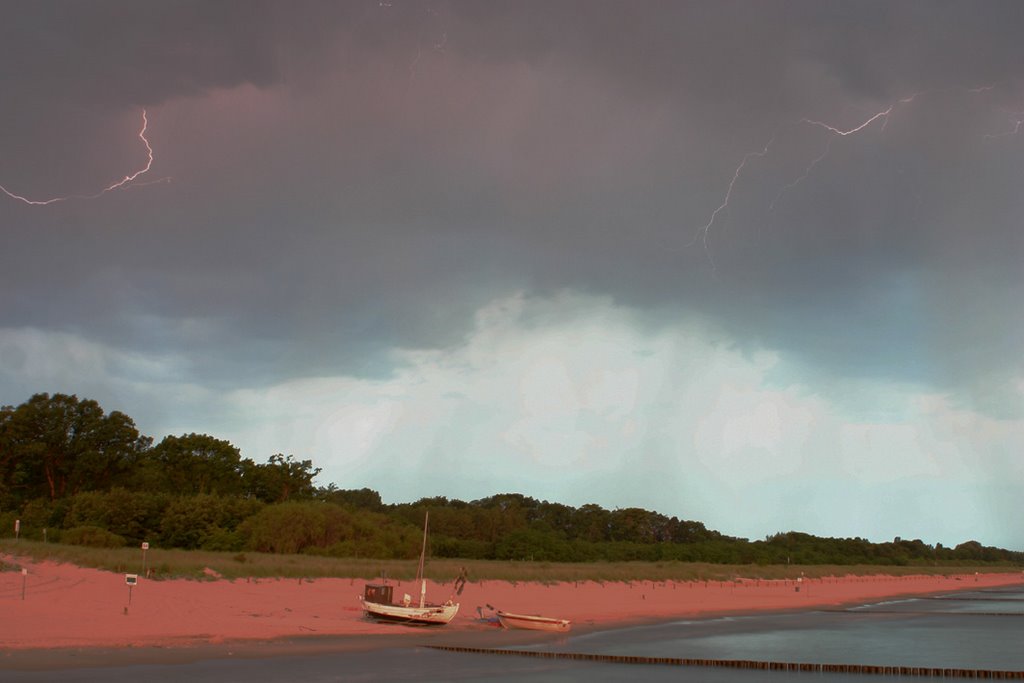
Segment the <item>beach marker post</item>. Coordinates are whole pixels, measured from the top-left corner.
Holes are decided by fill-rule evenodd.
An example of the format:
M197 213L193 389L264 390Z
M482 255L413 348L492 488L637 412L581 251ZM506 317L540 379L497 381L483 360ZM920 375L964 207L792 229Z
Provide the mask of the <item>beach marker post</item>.
M149 543L144 541L141 545L142 555L142 574L144 577L147 576L146 567L146 554L149 548Z
M27 575L28 571L27 568L22 568L21 571L23 579L22 590L22 600L25 600L26 585Z
M138 580L138 575L134 574L125 574L125 581L128 586L129 594L129 598L128 602L129 606L131 605L132 595L132 588L137 584Z

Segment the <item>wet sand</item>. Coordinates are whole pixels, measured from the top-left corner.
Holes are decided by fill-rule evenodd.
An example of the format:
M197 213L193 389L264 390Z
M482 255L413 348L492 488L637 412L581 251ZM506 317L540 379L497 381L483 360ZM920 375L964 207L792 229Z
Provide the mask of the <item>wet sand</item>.
M449 626L415 628L366 620L358 598L365 582L360 579L280 579L140 580L130 591L123 574L0 555L2 561L28 569L27 576L16 571L0 574L0 669L47 669L191 661L228 657L261 657L380 649L434 644L499 647L550 639L558 635L523 631L504 631L478 618L477 608L489 605L509 611L571 619L575 633L621 626L719 614L795 610L864 603L895 597L1024 584L1024 572L979 575L834 577L809 580L750 580L695 582L573 582L550 584L495 581L469 582L455 600L462 605L458 615ZM452 595L453 586L428 582L428 598L441 601ZM409 581L395 583L395 597L418 592Z

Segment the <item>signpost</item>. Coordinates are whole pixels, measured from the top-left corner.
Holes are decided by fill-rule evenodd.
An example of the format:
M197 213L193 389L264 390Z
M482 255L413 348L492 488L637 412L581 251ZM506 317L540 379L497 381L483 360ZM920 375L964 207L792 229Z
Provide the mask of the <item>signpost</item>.
M138 575L134 574L125 574L125 581L128 586L129 590L129 599L128 604L131 605L132 595L132 588L137 584L138 580Z
M16 519L15 522L14 528L15 532L15 540L18 540L20 532L20 519Z
M142 567L143 569L142 574L144 577L148 575L146 571L146 554L149 548L149 542L142 542L141 546L142 552Z
M22 568L21 571L23 577L22 594L22 600L25 601L25 592L27 576L28 571L27 568Z

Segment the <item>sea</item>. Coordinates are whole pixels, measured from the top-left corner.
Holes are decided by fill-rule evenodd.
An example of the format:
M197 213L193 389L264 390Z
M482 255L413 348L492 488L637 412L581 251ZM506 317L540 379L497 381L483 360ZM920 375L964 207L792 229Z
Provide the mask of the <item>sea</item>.
M935 676L729 668L675 663L680 660L771 662L788 665L811 664L860 665L884 672L884 667L918 667L967 671L1024 672L1024 585L878 602L847 608L685 620L553 637L541 644L506 648L542 656L456 652L419 647L252 659L214 659L184 663L0 672L0 681L15 683L53 681L171 682L203 683L300 681L306 683L362 681L482 681L579 682L626 681L789 682L899 681L926 680ZM632 660L638 663L572 659L567 655ZM640 663L663 657L674 663Z

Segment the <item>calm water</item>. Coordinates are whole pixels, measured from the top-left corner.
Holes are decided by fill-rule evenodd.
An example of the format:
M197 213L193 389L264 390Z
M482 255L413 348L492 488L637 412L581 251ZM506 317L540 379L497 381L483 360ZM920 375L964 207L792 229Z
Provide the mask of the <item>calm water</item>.
M547 644L522 649L663 657L867 664L1015 670L1024 670L1024 587L1020 588L962 593L952 598L923 598L882 602L844 611L826 611L682 621L559 638ZM682 678L709 682L799 681L905 681L918 679L877 676L751 671L670 666L592 663L500 656L450 653L419 648L251 660L215 660L177 665L153 665L40 672L0 671L0 681L187 681L191 683L242 681L249 683L294 680L310 683L342 681L582 681L678 681Z

